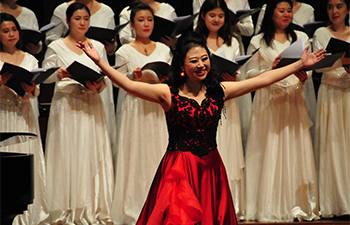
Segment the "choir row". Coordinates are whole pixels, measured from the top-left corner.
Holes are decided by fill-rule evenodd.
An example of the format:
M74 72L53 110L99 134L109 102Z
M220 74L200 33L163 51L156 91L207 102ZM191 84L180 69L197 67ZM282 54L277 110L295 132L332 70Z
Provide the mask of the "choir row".
M68 223L86 224L97 223L136 224L158 165L167 147L168 133L163 109L157 104L140 99L120 89L115 113L111 79L106 77L102 81L86 83L87 88L70 78L70 74L66 69L73 61L77 61L97 71L101 69L75 45L80 41L88 46L89 39L85 37L90 25L115 28L112 10L104 4L91 0L82 4L64 3L57 7L52 18L58 25L46 33L47 48L41 67L61 67L44 82L55 83L54 97L52 98L44 157L40 138L25 143L2 146L1 151L30 152L35 154L35 202L24 215L16 217L15 224ZM242 220L277 221L307 220L350 214L350 165L350 122L348 117L350 109L349 58L342 57L332 67L320 69L323 74L317 102L312 81L312 72L300 71L272 85L256 91L253 103L250 93L226 102L217 134L217 142L226 170L237 217ZM344 24L349 14L348 2L341 0L328 0L327 11L331 24L316 31L312 40L304 33L293 29L292 21L301 25L313 20L313 10L306 4L288 0L270 1L261 11L258 24L255 29L258 33L251 39L247 53L258 51L237 74L222 74L220 79L230 81L250 79L275 68L280 60L280 53L298 39L315 50L325 48L331 37L350 42L350 28ZM154 25L154 14L171 19L176 17L175 10L168 4L147 0L148 4L136 3L121 12L120 23L131 21L119 34L121 45L118 49L116 41L101 43L91 39L92 44L104 61L108 61L107 56L115 54L115 64L123 65L119 70L131 79L148 83L163 83L155 74L143 72L139 69L148 62L161 61L170 63L177 52L174 48L177 37L164 38L161 42L154 42L150 38ZM211 53L232 60L245 53L241 35L251 36L254 29L251 17L247 17L234 24L229 23L229 10L250 8L246 1L205 0L193 2L194 13L199 12L194 29L205 37ZM30 132L38 134L38 102L39 86L23 84L23 89L28 93L24 98L19 97L5 86L12 74L2 74L0 78L1 88L1 132ZM6 62L31 70L38 66L38 61L31 55L20 50L20 26L26 27L20 19L20 14L12 13L14 17L1 13L1 66ZM27 49L34 54L40 52L43 43L26 45ZM31 25L36 24L27 17L23 20ZM2 0L1 7L8 1Z

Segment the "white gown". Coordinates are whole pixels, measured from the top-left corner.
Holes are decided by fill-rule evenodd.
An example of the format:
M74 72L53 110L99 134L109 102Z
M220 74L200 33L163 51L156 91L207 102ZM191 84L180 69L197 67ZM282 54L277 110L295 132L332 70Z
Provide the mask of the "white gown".
M312 124L309 118L304 97L303 85L295 75L292 75L268 87L257 90L254 98L251 124L246 151L246 195L247 205L246 216L247 220L272 221L292 221L296 218L300 220L310 220L317 219L319 215L317 181L310 128ZM260 47L259 52L248 62L247 75L253 77L271 68L272 62L282 51L290 45L292 41L287 41L283 44L273 40L274 49L261 42L262 33L252 38L248 51L251 52ZM296 31L297 37L307 41L307 34Z
M307 106L309 116L312 122L315 124L316 116L316 110L317 106L316 101L316 95L314 86L313 81L312 79L308 79L304 85L304 91L305 99ZM314 8L308 4L304 3L301 3L301 7L298 10L293 16L293 20L292 22L299 25L303 25L307 23L313 22L315 21L314 14ZM263 20L265 13L267 4L264 4L261 9L260 12L256 25L255 30L255 34L258 34L261 28L261 24ZM311 129L312 138L314 139L314 129L315 129L314 124Z
M245 164L244 160L241 130L241 124L244 125L240 118L239 107L236 98L225 102L225 108L222 113L217 133L217 142L219 151L225 166L229 182L234 204L236 215L238 219L243 220L245 215L245 187L244 170ZM224 44L215 51L210 49L210 51L217 55L226 57L226 59L233 60L240 55L239 44L236 38L232 38L231 46ZM238 76L237 80L241 79ZM249 126L249 120L247 126ZM250 95L248 95L250 99Z
M112 210L112 216L116 224L135 224L137 220L148 194L149 189L155 174L157 168L167 146L168 136L164 112L160 105L133 96L120 89L118 96L118 107L122 104L119 114L117 110L118 122L118 146L116 168L116 176L115 189ZM123 45L116 53L116 62L127 61L126 67L123 72L132 72L135 68L140 67L149 62L158 61L162 61L170 63L171 59L170 49L164 44L157 42L156 49L148 56L143 55L134 48L128 44Z
M37 19L34 13L34 12L27 8L22 6L22 12L18 15L16 19L22 28L27 28L35 30L39 30L38 20ZM33 98L30 98L30 101L32 105L34 112L35 117L38 118L39 116L39 105L37 97ZM42 41L39 42L40 47L38 51L38 53L41 52L42 48Z
M161 2L163 3L160 4L160 8L155 14L155 15L166 19L171 20L177 16L175 12L175 10L170 4ZM134 31L131 27L129 23L127 26L120 31L119 36L120 41L122 45L129 43L134 40L135 40L136 35ZM129 6L127 7L126 7L120 12L119 17L119 24L123 24L127 22L130 22L130 18L131 10L128 10Z
M22 98L19 98L12 90L5 86L0 86L0 132L28 132L36 134L37 138L26 141L19 144L15 144L11 145L16 139L10 141L4 146L0 146L0 152L8 152L29 153L34 154L34 194L35 198L33 204L29 205L28 210L22 215L17 216L14 220L13 225L23 225L42 224L48 217L48 213L46 199L46 175L45 162L38 124L38 118L35 118L33 110L29 100L28 95L26 95ZM30 54L26 53L25 57L19 66L29 70L33 69L38 67L38 61ZM1 69L4 63L0 60L0 67Z
M87 89L72 79L66 78L56 82L54 96L52 100L47 133L46 148L48 207L50 211L50 222L88 224L104 223L111 220L110 213L114 183L112 156L107 127L101 97L97 91ZM97 71L100 69L84 54L79 55L71 51L60 38L49 45L43 63L43 67L59 66L67 68L75 60ZM94 46L105 61L107 60L104 46L99 42L91 40ZM57 79L57 75L53 74L48 81Z
M330 217L350 214L350 116L350 76L342 66L341 62L339 59L332 67L324 69L318 72L323 72L321 83L318 94L318 101L316 127L315 150L318 173L319 181L319 191L321 212L323 217ZM335 38L328 28L320 28L315 32L314 39L314 49L326 48L331 37ZM350 42L350 37L348 37L346 42Z
M115 151L116 145L116 140L117 136L115 114L115 108L112 82L106 77L105 82L107 83L107 87L100 93L103 103L104 110L106 117L107 124L112 148L112 151ZM54 28L46 32L46 44L48 44L52 41L56 40L64 36L67 32L69 28L66 22L66 11L69 5L65 2L57 6L52 15L51 22L61 23ZM114 13L110 7L102 3L101 4L101 8L95 13L90 17L90 26L93 26L106 28L113 29L115 28Z
M244 46L242 40L241 35L250 37L254 32L254 28L253 21L251 16L248 17L238 22L237 25L240 31L239 35L237 32L237 38L240 44L240 50L241 56L245 54ZM243 9L250 9L249 3L248 0L228 0L228 1L227 5L229 9L235 12L235 11ZM193 14L201 12L200 11L200 9L205 0L193 0ZM194 28L197 26L198 16L194 21Z

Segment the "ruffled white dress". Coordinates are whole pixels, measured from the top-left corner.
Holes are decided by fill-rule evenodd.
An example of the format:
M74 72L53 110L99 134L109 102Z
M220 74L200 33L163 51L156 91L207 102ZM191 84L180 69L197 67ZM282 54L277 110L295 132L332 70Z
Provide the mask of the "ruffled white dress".
M103 103L104 110L106 117L107 125L113 153L115 151L116 145L117 134L116 127L115 112L115 108L112 82L107 78L104 80L107 84L106 88L100 93ZM68 32L69 28L66 22L66 11L69 5L67 2L65 2L56 7L51 18L51 22L59 23L59 25L52 29L46 32L46 44L48 44L52 41L56 40L64 36ZM112 9L108 6L102 3L101 4L101 8L95 13L90 17L90 26L94 26L99 27L113 29L115 28L114 13Z
M171 20L177 16L175 12L175 10L170 4L162 2L159 9L155 14L155 15L166 19ZM129 43L134 40L135 40L136 35L134 31L131 27L129 23L127 26L120 31L119 36L120 41L122 45ZM120 12L119 17L119 24L123 24L127 22L130 22L130 18L131 10L128 10L129 6L127 7L126 7Z
M339 60L331 67L318 72L323 72L321 83L318 94L317 118L316 123L315 151L319 181L320 208L323 217L330 217L350 214L350 116L350 74L346 72L342 65L341 60ZM326 48L331 37L335 38L328 28L320 28L315 32L314 39L314 49ZM350 42L350 37L348 37L346 42Z
M112 216L114 220L115 224L135 224L145 201L155 173L167 146L168 136L164 112L160 105L133 96L120 89L118 96L118 107L121 111L117 111L118 127L118 141L116 169L116 180L112 211ZM157 41L155 50L148 56L143 55L134 48L128 44L123 45L116 53L116 62L128 62L122 72L132 72L135 68L140 67L149 62L158 61L171 62L171 53L169 47Z
M46 147L48 208L50 212L50 222L61 222L65 224L98 224L111 221L110 213L114 183L112 155L106 121L101 98L97 91L87 89L77 82L68 78L56 82L55 91L52 101L50 112L47 134ZM84 54L79 55L72 51L60 39L49 44L42 66L48 67L55 66L67 67L75 60L97 71L100 69ZM107 60L104 46L99 42L91 40L94 46L102 57L103 60ZM57 79L54 73L49 79L49 81Z
M19 225L25 224L29 225L36 224L42 224L48 218L48 213L46 199L46 175L45 162L38 124L38 119L34 114L29 98L27 94L22 98L9 88L3 85L0 88L0 132L27 132L36 134L38 138L31 139L25 142L22 142L18 144L14 144L17 139L13 139L6 143L6 146L0 146L0 152L13 152L34 154L34 194L35 198L33 204L29 205L28 210L21 215L16 216L13 223L14 225L21 224ZM38 67L38 61L30 54L26 53L25 57L19 66L29 70L33 69ZM0 67L1 69L4 63L0 60Z
M246 126L247 130L249 127L250 118L246 118L248 121L242 121L239 112L239 107L237 99L233 99L225 102L225 107L222 113L217 133L217 142L219 151L225 166L231 191L237 219L243 220L245 215L245 188L244 169L245 165L243 151L241 130L241 126ZM224 44L215 51L210 49L211 52L232 61L240 55L239 44L236 38L232 38L231 45ZM246 103L251 106L251 97L249 93ZM236 77L238 80L245 75Z
M319 218L317 181L310 128L312 124L308 114L304 96L303 85L295 75L292 75L268 87L257 90L254 98L251 124L246 151L246 195L247 205L246 216L247 220L274 221L313 220ZM260 47L259 51L248 63L247 76L253 77L271 68L272 62L281 52L291 44L290 40L283 44L273 40L273 47L268 47L261 41L262 33L252 38L248 51L251 52ZM307 45L307 34L296 31L297 37L303 39Z

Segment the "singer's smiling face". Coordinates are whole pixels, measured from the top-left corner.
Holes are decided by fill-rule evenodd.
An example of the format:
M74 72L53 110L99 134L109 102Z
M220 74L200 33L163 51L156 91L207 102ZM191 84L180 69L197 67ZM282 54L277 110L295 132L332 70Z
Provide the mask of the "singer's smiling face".
M18 29L13 21L3 21L1 24L1 33L0 40L3 46L8 47L12 47L16 46L16 45L19 40L19 33Z
M292 21L293 14L292 7L288 2L281 2L277 4L273 14L273 21L276 28L277 29L285 30L288 26Z
M148 38L152 33L154 25L154 18L152 13L148 10L140 10L135 14L134 21L135 22L131 23L132 28L135 30L136 36Z
M342 23L345 22L345 19L347 15L350 11L344 0L329 0L327 6L327 11L330 21L334 24Z
M184 70L189 80L196 81L194 80L199 80L203 81L206 77L210 70L211 66L209 57L208 53L205 48L199 46L195 46L188 51L184 60Z
M218 32L223 26L225 22L225 15L224 11L220 8L216 8L216 9L211 10L206 13L203 19L204 19L206 27L207 27L210 32Z

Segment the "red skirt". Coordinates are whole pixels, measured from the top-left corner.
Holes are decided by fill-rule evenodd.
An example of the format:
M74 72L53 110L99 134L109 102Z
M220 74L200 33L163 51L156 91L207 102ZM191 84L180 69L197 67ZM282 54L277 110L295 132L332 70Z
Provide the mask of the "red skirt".
M136 225L173 225L177 224L190 225L236 225L237 222L232 199L229 187L226 171L221 158L217 150L213 150L201 158L187 151L167 151L161 162L154 179L146 201Z

